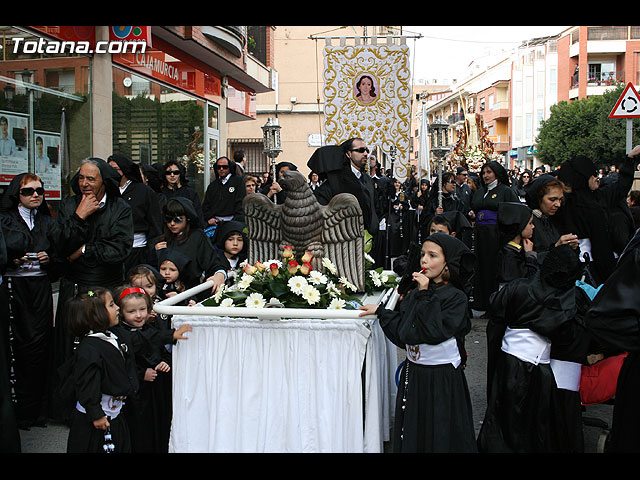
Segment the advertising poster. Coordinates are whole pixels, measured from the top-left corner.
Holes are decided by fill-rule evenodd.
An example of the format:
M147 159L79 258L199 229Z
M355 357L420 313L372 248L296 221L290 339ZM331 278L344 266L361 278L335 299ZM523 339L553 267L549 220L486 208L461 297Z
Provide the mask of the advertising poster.
M29 147L28 130L28 116L0 110L0 185L8 185L15 175L29 171L28 156Z
M60 133L49 132L34 130L35 173L42 178L44 183L46 192L45 196L46 200L61 200L61 168L59 155L60 147Z

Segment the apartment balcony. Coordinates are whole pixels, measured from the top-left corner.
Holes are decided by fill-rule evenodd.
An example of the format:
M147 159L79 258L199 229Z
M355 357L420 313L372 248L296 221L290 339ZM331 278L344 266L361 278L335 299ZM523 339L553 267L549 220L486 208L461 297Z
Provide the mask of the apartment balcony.
M587 96L602 95L607 90L625 82L625 75L624 71L618 71L614 72L594 72L589 74L587 80ZM569 99L578 98L579 80L575 76L572 76L571 81L571 88L569 92Z

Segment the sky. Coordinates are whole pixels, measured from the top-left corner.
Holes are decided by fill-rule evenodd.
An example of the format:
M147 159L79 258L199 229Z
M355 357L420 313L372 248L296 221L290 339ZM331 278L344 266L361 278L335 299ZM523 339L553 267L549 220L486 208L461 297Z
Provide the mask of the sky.
M557 34L568 28L565 26L468 26L403 26L403 34L407 36L423 35L419 39L407 38L407 44L411 50L411 62L414 66L414 83L419 83L420 78L430 81L434 79L446 79L450 81L455 78L460 79L464 77L465 69L474 59L504 50L508 51L518 47L524 40Z

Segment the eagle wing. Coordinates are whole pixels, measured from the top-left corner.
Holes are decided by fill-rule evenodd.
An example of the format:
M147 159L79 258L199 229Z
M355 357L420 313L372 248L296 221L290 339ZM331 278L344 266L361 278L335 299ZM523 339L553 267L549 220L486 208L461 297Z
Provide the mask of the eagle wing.
M258 261L264 261L278 258L281 239L281 216L282 206L275 204L266 196L260 193L253 193L245 197L243 201L243 206L248 233L247 235L249 244L248 253L249 256L248 261L252 264Z
M339 275L344 276L357 287L358 291L362 292L365 288L364 230L364 224L362 210L355 196L347 193L342 193L333 197L329 203L323 207L324 227L322 233L322 242L324 246L324 254L337 268Z

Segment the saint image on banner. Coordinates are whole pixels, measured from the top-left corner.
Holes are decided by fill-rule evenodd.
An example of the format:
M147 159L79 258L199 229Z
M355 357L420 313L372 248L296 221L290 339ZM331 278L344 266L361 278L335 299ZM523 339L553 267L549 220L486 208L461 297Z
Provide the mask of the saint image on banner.
M364 73L356 77L354 88L354 95L356 100L361 104L369 105L376 101L378 97L377 91L379 91L378 87L379 83L373 74Z

